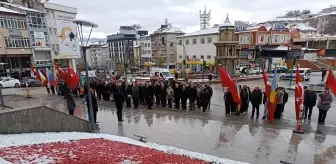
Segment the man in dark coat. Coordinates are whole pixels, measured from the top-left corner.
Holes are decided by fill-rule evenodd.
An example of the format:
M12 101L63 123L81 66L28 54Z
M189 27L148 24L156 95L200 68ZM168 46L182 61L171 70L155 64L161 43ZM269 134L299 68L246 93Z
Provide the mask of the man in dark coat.
M140 104L142 105L146 105L146 101L145 98L146 100L146 95L145 91L146 91L145 87L146 87L143 82L141 82L139 88L139 96Z
M154 90L155 98L156 106L159 106L160 104L161 98L160 100L160 95L162 91L160 84L158 81L156 81L154 86Z
M251 98L252 110L252 114L251 119L255 118L254 117L255 112L256 110L256 117L258 120L259 116L259 108L262 102L263 97L263 93L262 92L259 88L258 85L252 92L250 98Z
M70 115L74 115L74 110L75 112L76 105L75 101L74 96L70 89L66 89L65 92L65 96L64 94L67 103L67 107Z
M149 82L147 80L146 85L145 91L146 95L146 102L148 106L149 111L150 110L152 109L153 101L154 93L154 89L153 85Z
M91 97L93 112L94 122L97 123L97 118L98 106L97 99L95 95L95 91L92 88L92 86L90 90L91 96ZM86 95L86 99L88 112L89 117L89 121L91 121L91 116L90 112L92 111L88 110L90 109L89 106L89 99L88 95Z
M195 106L197 95L197 90L195 86L193 86L195 85L191 83L189 88L188 91L188 95L190 106L190 110L195 110Z
M134 84L133 82L132 92L132 96L134 107L134 109L137 109L139 104L139 98L140 94L139 91L139 87L136 81Z
M179 87L181 86L177 83L175 83L174 92L175 109L179 109L180 107L180 102L182 91L182 87Z
M181 94L181 105L183 110L186 110L187 108L187 104L188 94L188 90L186 85L184 84L182 85Z
M117 85L117 86L114 93L114 97L115 103L117 110L117 117L119 122L123 121L122 117L122 113L124 98L124 93L122 89L122 87L120 81Z
M231 106L233 99L232 94L229 88L228 88L224 95L225 109L226 115L230 114L231 110Z
M309 122L311 119L312 112L315 105L316 105L317 99L317 95L315 91L314 91L312 86L308 88L310 89L309 90L305 90L304 95L304 100L303 104L305 109L304 113L304 117L302 118L307 119L307 115L308 117Z
M127 85L126 83L125 94L126 104L126 108L131 108L131 103L132 93L132 89L131 85Z
M168 87L168 84L167 84L163 82L162 81L160 86L161 88L160 98L161 100L161 105L162 107L166 107L167 100L166 99L166 91Z

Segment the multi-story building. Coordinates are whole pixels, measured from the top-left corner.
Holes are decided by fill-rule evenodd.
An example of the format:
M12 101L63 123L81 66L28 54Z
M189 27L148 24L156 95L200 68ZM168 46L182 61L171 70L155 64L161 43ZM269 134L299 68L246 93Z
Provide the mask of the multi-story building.
M122 72L129 66L133 64L134 64L134 47L136 39L136 34L130 34L119 33L115 34L109 35L107 37L107 46L108 44L110 58L112 58L112 69L116 71L120 71Z
M77 10L76 8L61 5L48 2L44 2L44 7L46 11L47 28L48 28L50 39L51 55L53 62L58 64L62 67L69 65L76 71L75 59L81 58L80 53L79 40L77 30L77 25L72 22L76 18Z
M30 42L29 38L29 34L28 27L26 19L26 14L22 12L15 11L4 7L0 7L0 38L1 36L0 45L0 72L1 76L10 76L14 78L20 79L24 76L30 76L30 69L32 64L34 60L33 53Z
M327 12L328 10L327 11L326 9L326 13L320 13L320 14L306 20L304 21L306 22L310 23L309 24L317 29L317 33L320 34L325 34L336 35L336 11L330 10L331 12Z
M144 35L146 36L140 36L139 40L138 41L138 45L140 45L140 54L139 54L141 67L143 67L144 63L147 62L152 62L152 56L151 41L151 37L148 35Z
M34 60L33 66L37 67L41 67L43 68L48 67L52 67L51 51L50 46L49 32L46 24L45 13L44 11L25 7L21 5L17 4L8 3L4 2L0 2L3 7L9 8L20 12L24 12L26 15L27 20L28 24L28 28L30 37L30 43L33 48Z
M93 68L102 69L109 69L111 66L109 55L108 46L97 43L93 44L91 44L87 47L86 51L86 55L88 66Z
M184 55L186 55L186 60L187 68L191 70L193 72L202 71L203 66L202 68L203 61L206 61L206 64L210 65L214 65L215 61L216 51L216 47L213 43L218 40L217 39L219 31L218 32L218 27L214 27L206 29L205 29L190 33L188 33L184 35L176 37L178 41L179 44L184 46L177 46L177 68L182 68L182 62L184 59Z
M157 63L159 61L166 61L163 63L169 67L169 69L174 69L176 65L177 55L177 46L182 46L177 44L177 40L176 37L185 34L182 31L168 23L168 21L166 18L165 24L161 25L161 27L150 35L151 36L152 56L152 61ZM162 44L162 36L164 39L166 44Z

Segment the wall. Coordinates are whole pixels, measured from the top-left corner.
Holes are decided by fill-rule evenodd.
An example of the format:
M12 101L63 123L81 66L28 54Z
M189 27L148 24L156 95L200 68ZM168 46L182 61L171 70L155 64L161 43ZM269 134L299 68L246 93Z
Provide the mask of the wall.
M307 60L296 60L296 61L300 66L302 68L310 68L314 71L319 71L322 69L320 68L311 62ZM286 64L289 69L292 69L293 60L290 59L286 59Z
M90 126L90 122L81 119L53 109L47 107L41 106L42 107L37 107L5 112L1 110L0 117L0 133L3 134L23 133L42 132L68 132L72 131L85 132L90 132L91 130Z

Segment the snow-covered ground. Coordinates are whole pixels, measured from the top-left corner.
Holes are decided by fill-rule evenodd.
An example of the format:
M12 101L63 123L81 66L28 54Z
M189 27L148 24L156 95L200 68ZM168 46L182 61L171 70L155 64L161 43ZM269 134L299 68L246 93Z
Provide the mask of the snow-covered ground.
M103 138L108 140L120 142L134 145L153 149L167 153L171 154L182 155L186 156L191 158L198 159L219 164L246 164L243 162L235 161L204 154L198 153L176 148L175 147L165 146L153 143L143 143L129 138L117 136L106 134L91 133L69 132L64 132L60 133L38 133L18 134L4 135L0 135L0 148L15 146L20 146L27 145L48 143L57 142L68 142L72 140L86 139L97 138ZM6 161L2 161L0 156L0 164L4 163Z

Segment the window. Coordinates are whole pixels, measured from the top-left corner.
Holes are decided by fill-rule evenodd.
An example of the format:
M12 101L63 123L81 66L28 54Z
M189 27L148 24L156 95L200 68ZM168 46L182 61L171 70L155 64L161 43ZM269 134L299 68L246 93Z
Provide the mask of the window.
M204 56L202 55L199 57L202 59L204 59Z
M7 48L29 48L30 46L29 42L29 38L5 38L5 43Z
M0 23L1 27L8 28L15 28L24 29L26 28L24 22L24 20L23 19L11 18L4 17L0 17Z
M201 38L201 44L205 44L205 39L203 38Z
M189 39L185 40L185 42L188 46L189 43L189 40L187 40Z
M207 55L207 59L211 59L211 55Z
M44 14L40 13L42 14L39 13L29 12L28 11L27 16L29 27L40 28L46 28L46 22L45 24Z
M170 46L173 47L174 46L173 43L170 43ZM181 44L180 43L180 45L181 45Z
M207 38L207 42L210 43L212 43L212 38Z
M182 55L179 55L179 59L182 59Z
M39 33L43 33L44 37L45 38L40 38L36 39L34 35L34 31L30 31L30 36L32 39L32 46L49 46L49 42L48 33L46 32L37 32Z
M179 45L182 45L182 40L179 40Z
M196 59L196 55L192 55L194 56L191 58Z
M193 39L193 44L197 44L197 40L195 39Z

